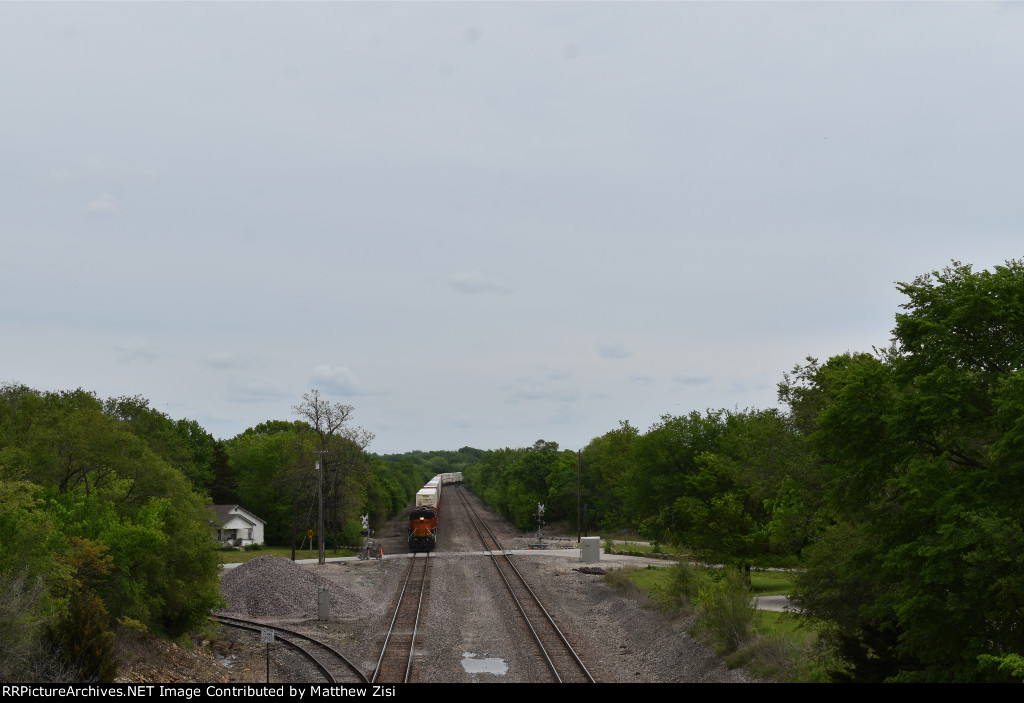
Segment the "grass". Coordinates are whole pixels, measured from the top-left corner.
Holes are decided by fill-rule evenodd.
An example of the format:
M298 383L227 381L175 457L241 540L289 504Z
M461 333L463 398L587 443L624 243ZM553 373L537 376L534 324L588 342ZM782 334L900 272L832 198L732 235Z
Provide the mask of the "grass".
M743 666L760 679L784 682L828 682L830 671L843 669L842 665L823 645L814 626L790 613L746 610L745 602L752 596L789 594L793 586L791 573L783 571L752 571L750 577L752 589L745 594L741 575L734 570L648 566L644 568L626 568L613 571L606 577L610 585L637 599L646 607L656 607L669 614L695 612L697 620L693 632L715 647L730 667Z
M779 636L794 635L807 629L794 614L782 612L758 610L755 616L754 623L757 632L771 636Z
M784 571L768 571L756 570L751 572L751 585L754 596L787 595L792 592L794 585L791 573Z
M242 563L263 555L268 555L291 559L291 547L284 547L264 546L257 550L251 551L217 551L221 563ZM296 550L296 559L317 558L317 549L312 550L312 557L309 549ZM354 556L356 552L349 550L339 550L335 553L328 549L326 553L327 558L335 557Z
M621 554L635 556L646 556L652 554L668 554L683 557L684 553L681 548L668 545L654 544L616 540L606 540L601 543L607 553Z

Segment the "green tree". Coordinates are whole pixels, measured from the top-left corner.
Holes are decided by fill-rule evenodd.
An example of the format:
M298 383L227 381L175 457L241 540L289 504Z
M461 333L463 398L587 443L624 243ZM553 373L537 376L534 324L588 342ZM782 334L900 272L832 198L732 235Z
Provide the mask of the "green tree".
M699 530L707 519L704 499L720 488L719 477L713 475L701 458L714 452L725 429L724 412L709 412L703 415L697 412L677 417L666 415L637 441L629 492L627 496L627 508L638 520L641 534L659 541L691 544L693 539L699 539Z
M826 491L837 522L817 543L799 595L806 610L832 624L856 679L963 681L1010 678L1008 674L983 662L1024 651L1024 537L1020 507L1024 502L1024 401L1024 263L1010 260L992 271L977 272L959 263L898 285L908 299L897 316L892 346L876 355L846 355L833 359L814 373L814 392L803 396L820 398L811 437L831 475ZM825 587L829 577L838 585Z
M119 420L126 429L144 441L157 454L186 476L199 490L208 490L214 481L213 464L215 457L215 439L195 421L187 419L174 420L165 414L149 406L149 401L141 396L123 397L105 400L102 407L106 414Z
M265 540L271 544L286 545L291 543L293 514L298 511L298 521L295 529L303 533L308 529L316 529L316 476L314 468L316 441L306 422L274 422L257 425L225 443L230 469L237 477L237 502L266 521Z
M159 455L119 419L105 412L103 403L85 390L40 393L18 385L0 388L0 464L4 481L13 498L13 509L6 515L18 520L4 537L11 550L0 549L0 562L42 546L45 550L37 557L30 553L17 569L33 564L33 557L61 561L76 538L94 542L109 551L115 569L102 582L84 591L67 590L67 578L46 583L51 598L64 598L67 593L82 593L81 614L116 615L132 611L154 631L177 635L202 623L210 608L219 602L218 563L211 547L209 516L204 495L197 493L188 478ZM33 544L33 535L45 535L44 545ZM28 575L48 573L30 566ZM139 545L157 548L145 552L135 549ZM103 599L97 610L93 595Z
M635 472L635 446L640 430L623 420L618 428L592 440L582 451L584 501L589 507L588 514L591 524L596 524L605 529L622 529L632 524L633 515L626 507L632 478Z

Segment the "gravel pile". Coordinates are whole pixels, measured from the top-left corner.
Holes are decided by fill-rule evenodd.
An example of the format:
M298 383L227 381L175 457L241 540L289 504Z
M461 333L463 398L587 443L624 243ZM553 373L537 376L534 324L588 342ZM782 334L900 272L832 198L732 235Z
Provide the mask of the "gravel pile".
M337 612L349 598L348 590L335 581L326 579L288 559L266 555L262 555L223 574L221 592L229 607L223 612L256 617L272 616L301 618L317 616L318 591L321 585L326 585L330 595L332 612Z

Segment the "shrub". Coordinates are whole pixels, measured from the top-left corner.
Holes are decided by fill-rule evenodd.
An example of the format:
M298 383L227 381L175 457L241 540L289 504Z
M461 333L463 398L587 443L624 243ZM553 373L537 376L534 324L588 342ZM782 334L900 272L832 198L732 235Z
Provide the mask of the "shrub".
M672 570L672 576L669 588L669 596L682 604L695 605L701 592L709 589L715 581L706 568L683 562L679 562Z
M78 673L65 663L63 656L52 647L47 638L47 630L51 623L60 617L60 604L50 599L42 577L32 577L23 572L0 574L0 636L0 682L70 682L76 680Z
M727 663L731 666L743 664L756 676L778 682L795 683L827 683L834 680L833 673L846 670L846 665L814 630L799 629L791 632L762 633L755 631L749 642L727 658Z
M700 590L697 599L697 631L709 637L719 646L721 653L725 654L733 652L750 639L754 611L750 591L741 572L733 568L727 568L724 573L725 579Z
M51 629L50 638L54 648L62 654L65 662L71 670L77 672L76 678L81 682L113 682L117 675L117 663L114 650L115 635L108 628L108 615L102 600L95 594L88 591L78 591L72 595L68 607L60 621Z

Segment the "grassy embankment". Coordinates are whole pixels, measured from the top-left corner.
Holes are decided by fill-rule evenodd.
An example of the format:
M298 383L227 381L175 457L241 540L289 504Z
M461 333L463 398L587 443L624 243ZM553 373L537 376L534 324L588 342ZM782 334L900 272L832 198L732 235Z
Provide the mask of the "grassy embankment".
M794 614L755 610L750 603L754 596L787 595L793 586L791 573L783 571L753 570L748 584L738 570L679 564L671 567L628 568L612 572L606 577L609 583L641 601L644 607L655 608L671 616L694 615L691 633L716 649L730 667L744 666L759 678L788 682L825 682L829 680L829 671L842 670L842 664L831 655L823 644L815 627Z

